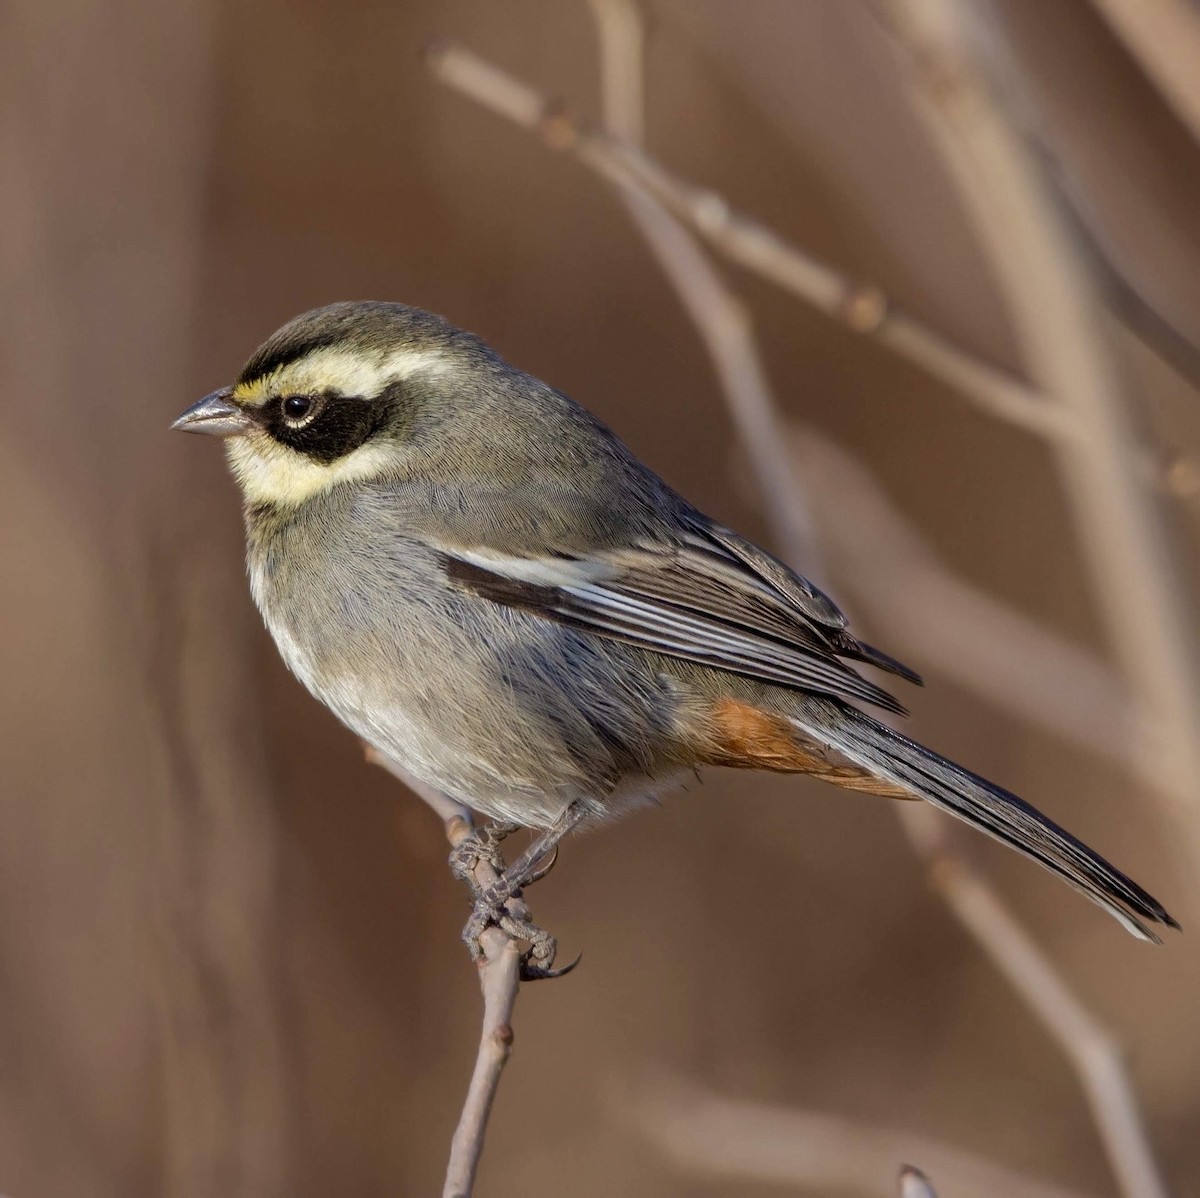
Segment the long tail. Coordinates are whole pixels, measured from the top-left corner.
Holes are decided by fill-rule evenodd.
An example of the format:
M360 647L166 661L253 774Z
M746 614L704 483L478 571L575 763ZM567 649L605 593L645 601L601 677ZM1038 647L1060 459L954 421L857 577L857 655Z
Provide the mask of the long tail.
M856 763L902 787L1030 857L1072 885L1108 913L1139 939L1161 944L1160 938L1141 921L1178 928L1178 924L1157 900L1087 846L1023 800L859 712L835 709L830 703L827 716L814 721L810 709L796 722Z

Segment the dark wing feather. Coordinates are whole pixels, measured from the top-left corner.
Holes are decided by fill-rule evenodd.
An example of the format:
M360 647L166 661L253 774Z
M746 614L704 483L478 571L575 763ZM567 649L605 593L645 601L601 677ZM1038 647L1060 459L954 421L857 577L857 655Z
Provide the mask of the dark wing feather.
M707 535L699 523L683 541L672 545L644 544L632 549L598 554L588 559L518 559L496 554L444 551L442 563L451 582L493 601L530 610L561 623L582 628L670 656L726 670L772 684L870 703L897 713L905 711L892 696L848 667L841 657L891 665L897 673L912 674L849 636L839 610L820 592L735 534L720 530L726 540Z
M845 629L847 618L825 594L774 556L732 531L705 519L697 517L690 521L692 532L691 542L710 552L717 547L728 557L740 563L749 572L811 621L832 629Z
M697 519L692 522L693 532L688 544L710 553L715 546L728 558L737 561L755 581L758 590L768 589L771 607L786 605L789 626L795 631L797 613L816 626L825 637L825 644L839 656L866 663L903 678L916 685L924 685L921 676L891 656L853 637L847 629L847 618L826 595L775 557L733 532L713 523Z

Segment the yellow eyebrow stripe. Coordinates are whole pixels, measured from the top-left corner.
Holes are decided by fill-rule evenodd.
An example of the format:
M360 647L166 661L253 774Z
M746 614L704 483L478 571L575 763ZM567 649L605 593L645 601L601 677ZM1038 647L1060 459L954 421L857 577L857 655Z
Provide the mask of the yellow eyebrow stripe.
M315 394L333 391L343 395L374 398L391 385L420 371L439 368L446 361L441 349L418 349L404 347L381 353L335 346L320 348L268 374L236 385L231 396L239 404L249 407L261 406L269 400L286 395Z

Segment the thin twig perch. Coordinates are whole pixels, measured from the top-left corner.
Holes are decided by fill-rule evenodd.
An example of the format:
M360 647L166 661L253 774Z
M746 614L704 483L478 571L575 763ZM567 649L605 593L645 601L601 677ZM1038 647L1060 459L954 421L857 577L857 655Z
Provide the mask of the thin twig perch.
M482 1154L486 1129L501 1076L511 1053L513 1040L512 1017L519 988L521 950L518 942L494 925L483 932L478 941L484 955L478 964L483 1010L479 1047L463 1108L452 1140L442 1198L470 1198ZM457 847L472 831L470 811L410 777L397 764L370 746L364 745L366 760L394 774L442 819L451 849ZM500 877L487 862L479 862L472 871L479 888L492 887Z
M489 927L480 935L479 944L484 957L477 963L484 1008L477 1057L458 1125L453 1136L442 1198L470 1198L483 1148L485 1131L502 1072L510 1056L513 1042L512 1015L519 987L521 949L518 943L497 927ZM446 835L451 847L457 847L471 832L471 825L458 816L446 822ZM474 870L476 883L482 887L494 886L499 876L486 863L479 863Z

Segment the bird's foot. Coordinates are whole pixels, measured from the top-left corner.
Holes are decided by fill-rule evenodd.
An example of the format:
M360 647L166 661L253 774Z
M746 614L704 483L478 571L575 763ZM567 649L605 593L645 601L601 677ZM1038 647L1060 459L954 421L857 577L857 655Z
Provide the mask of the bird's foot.
M495 926L511 939L527 942L528 947L520 956L520 980L525 981L543 980L561 977L572 971L579 963L581 956L562 967L554 968L558 944L554 937L532 921L524 911L523 903L518 909L519 913L514 913L511 905L495 906L489 902L486 894L480 896L463 931L462 937L475 961L481 960L484 956L479 937L490 927Z
M473 958L477 963L484 956L479 939L487 928L495 925L510 938L527 942L529 946L521 956L520 975L523 981L541 980L563 976L575 968L580 958L563 967L553 968L558 946L555 938L533 922L521 898L524 888L545 877L554 866L558 853L554 850L545 864L524 857L502 873L494 884L485 888L474 886L474 909L461 935Z

